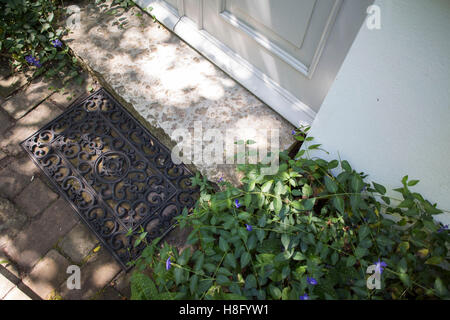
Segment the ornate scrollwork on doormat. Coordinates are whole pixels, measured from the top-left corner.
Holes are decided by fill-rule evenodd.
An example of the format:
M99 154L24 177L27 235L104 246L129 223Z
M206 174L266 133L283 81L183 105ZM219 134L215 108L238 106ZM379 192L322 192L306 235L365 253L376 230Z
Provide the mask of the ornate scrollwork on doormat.
M124 268L128 268L127 263L137 258L145 247L144 242L134 248L135 241L142 232L147 232L146 241L151 242L154 238L164 236L172 227L174 217L182 212L183 208L193 208L199 192L191 183L192 174L183 164L177 165L172 162L170 150L165 147L104 89L100 89L82 101L75 104L66 111L23 142L22 146L89 227Z

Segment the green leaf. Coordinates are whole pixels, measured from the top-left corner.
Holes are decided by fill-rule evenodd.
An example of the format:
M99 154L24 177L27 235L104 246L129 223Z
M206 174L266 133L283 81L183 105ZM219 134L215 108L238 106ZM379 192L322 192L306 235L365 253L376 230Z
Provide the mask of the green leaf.
M308 211L313 209L316 199L317 198L311 198L307 199L303 199L301 202L302 206L303 206L304 210Z
M377 183L373 182L372 182L374 187L377 192L383 195L385 195L387 190L386 189L385 187Z
M338 186L335 181L330 178L331 177L325 176L324 179L325 185L327 189L330 193L336 193L338 189Z
M183 269L179 268L175 268L174 272L175 280L175 281L177 285L183 282L184 276L184 274Z
M270 286L269 284L269 289L270 295L274 298L272 299L279 300L281 297L282 293L280 289L280 288L277 287L271 284Z
M370 228L366 225L362 225L364 226L361 226L358 233L359 237L360 242L361 241L365 239L370 233Z
M251 259L251 257L250 253L246 252L244 252L241 256L241 268L242 268L246 267L249 263Z
M281 235L281 241L285 250L289 250L288 249L290 242L291 238L290 240L290 235L285 233Z
M229 246L227 241L224 237L220 237L219 242L219 247L223 252L227 252L229 250Z
M283 193L284 189L284 186L282 182L281 181L277 181L276 185L275 186L274 191L275 195L279 195Z
M435 256L430 258L424 263L431 265L438 265L444 261L444 258L439 256Z
M187 264L189 260L191 255L191 251L190 248L185 248L182 253L178 259L177 258L177 263L181 265L185 265Z
M313 195L313 191L311 187L311 186L307 185L309 184L304 184L304 186L302 188L302 193L304 196L309 198L309 197Z
M366 248L358 247L356 247L354 255L355 253L356 258L360 259L367 255L368 254L368 250Z
M248 222L251 218L251 214L247 212L241 212L238 214L238 218L241 220L247 221Z
M256 288L257 286L257 282L256 278L253 274L249 274L246 279L245 282L245 288L248 289Z
M216 279L217 283L220 285L225 285L230 283L230 281L226 276L222 275L218 275Z
M346 266L348 267L352 267L356 262L356 258L353 256L348 256L346 260Z
M335 250L331 256L331 261L332 265L336 265L337 262L339 258L339 255Z
M190 279L189 287L191 294L194 294L196 291L198 286L198 282L199 278L198 275L194 274Z
M328 165L328 169L333 169L338 167L339 163L339 161L337 160L333 160L329 162Z
M131 300L149 300L153 299L158 293L157 289L154 283L148 276L141 273L136 272L132 274L131 281L131 289L132 293Z
M335 196L332 200L332 203L337 210L341 213L344 214L344 210L345 210L344 206L344 202L343 198Z
M439 295L443 297L446 295L448 290L446 288L442 280L438 277L435 281L434 286L435 289L438 294Z
M273 182L273 180L271 180L266 182L262 185L261 190L264 193L268 193L270 190L272 186Z
M274 206L274 210L276 214L280 213L282 206L282 201L280 197L278 195L274 200L273 202Z
M233 274L227 269L223 267L221 267L219 268L217 273L220 274L222 274L226 276L232 276Z
M360 175L356 174L354 174L351 180L351 185L352 191L356 193L357 192L361 192L362 189L364 185L363 181Z
M256 231L256 235L257 235L259 241L262 243L265 237L265 231L261 229L257 229Z
M398 276L399 278L406 287L410 287L411 285L411 281L408 275L409 274L404 273L400 273Z
M296 252L293 257L293 260L298 261L306 260L306 259L305 255L300 252Z
M405 199L405 200L401 202L398 206L398 208L410 208L414 205L414 201L411 199Z
M224 262L233 268L236 268L237 265L236 260L233 254L231 253L227 253L225 257Z
M341 165L342 169L348 172L351 172L352 170L352 169L349 163L347 162L349 161L343 160L341 163Z
M402 181L402 184L406 186L406 184L408 180L408 175L407 175L403 177L401 181Z

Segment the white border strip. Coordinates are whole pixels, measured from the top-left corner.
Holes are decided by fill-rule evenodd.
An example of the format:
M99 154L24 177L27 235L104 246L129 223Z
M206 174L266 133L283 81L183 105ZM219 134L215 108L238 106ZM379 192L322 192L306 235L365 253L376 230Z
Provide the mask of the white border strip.
M161 0L136 0L136 2L141 8L153 7L152 14L165 26L171 30L191 46L224 71L291 123L297 127L301 124L312 124L317 113L285 89L280 86L270 78L204 30L198 30L198 26L192 20L185 16L181 18L165 6Z

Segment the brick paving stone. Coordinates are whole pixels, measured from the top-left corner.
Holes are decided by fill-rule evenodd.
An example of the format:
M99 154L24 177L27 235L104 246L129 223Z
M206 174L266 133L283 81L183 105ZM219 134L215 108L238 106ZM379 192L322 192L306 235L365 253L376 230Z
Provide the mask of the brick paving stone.
M3 134L13 123L9 117L9 115L0 108L0 134Z
M52 94L52 95L49 99L58 106L64 109L73 103L80 98L86 95L90 94L89 88L92 88L92 91L96 90L97 86L94 83L92 78L90 78L86 73L81 76L84 80L83 85L79 85L74 81L69 81L63 86L62 84L58 86L58 91Z
M0 170L0 194L10 199L12 199L23 190L30 181L29 177L23 174L14 171L8 167Z
M21 118L28 112L38 105L53 93L49 88L52 84L47 80L42 79L44 78L40 78L33 81L30 85L13 96L7 100L2 104L3 109L8 112L11 117L17 120Z
M94 297L95 300L123 300L123 298L120 294L120 293L116 291L113 287L109 286L108 286L105 288Z
M4 298L16 285L16 284L2 274L0 274L0 300Z
M18 287L14 287L4 298L3 300L31 300L31 298L27 295L20 289Z
M28 216L33 217L40 213L50 205L50 203L57 199L58 195L48 188L39 178L35 178L22 192L15 197L14 201Z
M0 248L0 266L4 268L11 274L18 279L20 279L20 273L18 269L16 267L11 261L10 258L5 255Z
M31 223L15 238L13 243L10 243L3 249L20 267L27 271L31 269L41 257L45 255L52 247L56 245L58 239L64 235L72 229L78 221L72 209L64 199L60 198L47 208L39 218Z
M27 77L28 77L32 74L18 73L10 74L8 71L8 74L3 74L0 78L0 97L5 98L15 91L17 89L26 84L28 81Z
M120 272L121 268L111 255L104 249L102 249L94 255L87 263L82 266L81 271L81 290L69 290L65 284L61 285L60 289L60 293L63 299L68 300L87 300L95 297L95 294L109 284L114 277Z
M19 232L27 221L27 217L23 213L19 211L13 203L7 199L3 198L0 198L0 248L6 246Z
M6 158L7 156L7 154L1 150L0 151L0 161ZM0 138L1 140L1 135Z
M8 167L15 172L23 174L30 178L30 182L32 177L32 176L36 175L41 172L39 168L36 165L24 151L22 151L18 156L14 158L14 160L9 163L8 162Z
M81 264L83 260L95 246L98 241L95 235L81 222L71 230L64 238L60 243L59 246L64 253L74 262L77 264Z
M22 282L43 299L49 298L53 291L57 289L64 281L67 277L67 268L70 264L70 262L55 250L50 250L43 259L39 261L29 274Z
M130 281L132 274L132 270L127 273L123 270L112 282L112 286L123 296L129 299L131 296L131 285Z
M45 101L18 121L14 126L3 134L3 138L0 142L0 147L10 155L19 155L23 150L18 143L20 143L56 117L62 112L60 109L51 102Z

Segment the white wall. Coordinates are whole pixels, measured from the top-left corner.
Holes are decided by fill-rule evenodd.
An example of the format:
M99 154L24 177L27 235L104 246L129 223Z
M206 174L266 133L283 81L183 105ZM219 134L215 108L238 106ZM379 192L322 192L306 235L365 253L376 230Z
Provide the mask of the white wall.
M310 136L316 137L314 142L321 143L331 155L317 154L324 158L336 158L339 152L341 159L347 159L355 169L370 174L369 178L392 189L401 186L401 178L408 173L410 179L420 179L420 183L414 188L432 202L437 202L439 208L450 210L450 0L376 0L375 4L381 7L381 30L369 30L364 24L313 124ZM442 222L450 223L450 213L438 216Z

